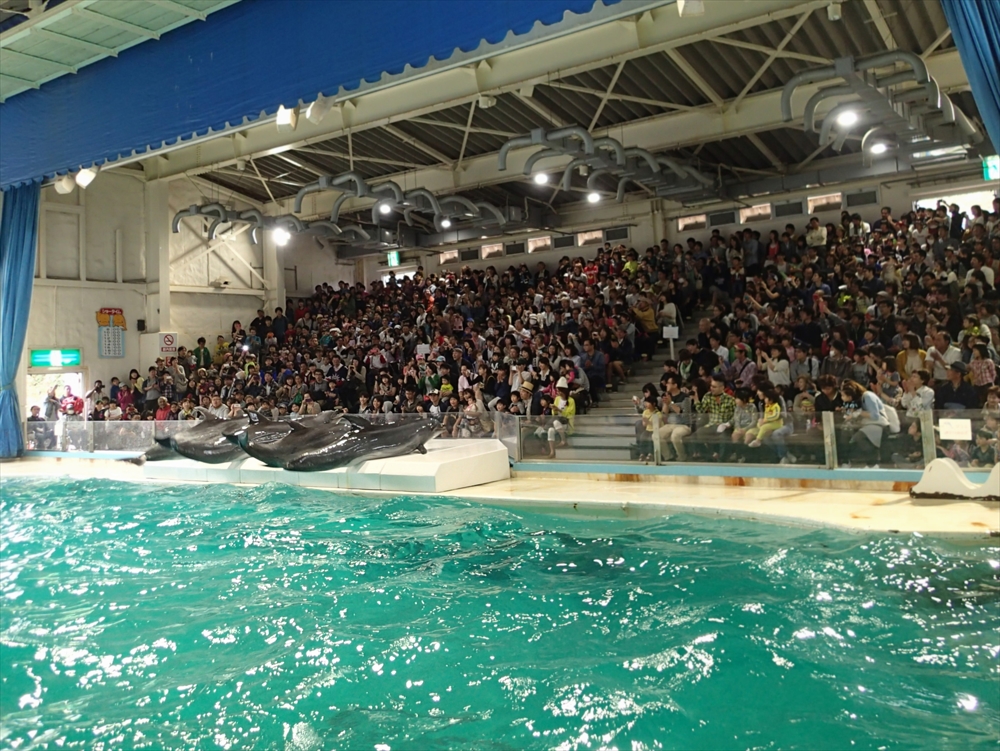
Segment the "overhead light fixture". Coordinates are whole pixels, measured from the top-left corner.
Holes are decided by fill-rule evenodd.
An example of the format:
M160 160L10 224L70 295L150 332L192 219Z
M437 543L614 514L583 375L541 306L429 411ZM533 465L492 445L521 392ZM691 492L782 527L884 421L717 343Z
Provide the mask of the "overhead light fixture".
M535 183L539 185L544 185L548 183L549 177L547 173L538 173L533 178Z
M452 223L450 219L444 218L446 219L442 219L441 224L443 228L447 229L451 227Z
M85 189L91 184L96 177L97 173L97 168L85 168L76 173L75 178L76 184Z
M702 16L705 12L705 5L704 0L677 0L677 4L679 16L683 18L695 16Z
M871 145L869 150L871 154L878 155L883 154L887 152L889 147L886 143L882 142L877 142Z
M282 105L278 109L276 116L276 124L279 132L285 132L294 131L297 127L297 121L299 112L298 107L292 108L287 108Z
M282 227L277 227L272 232L272 238L275 244L280 247L287 245L291 237L290 233Z
M71 174L67 174L57 179L53 184L53 186L58 194L65 195L70 193L76 188L76 182Z
M333 98L325 97L321 95L307 107L305 115L308 120L315 124L319 124L331 110L333 106Z
M842 14L841 2L834 2L827 6L827 10L828 20L834 22L841 20Z
M590 203L596 203L600 201L600 193L596 192L590 192L587 196L587 201Z
M481 109L489 109L497 104L497 98L492 96L486 95L480 95L478 99L478 107Z
M488 235L483 235L482 234L481 239L487 239L488 237Z
M379 212L384 215L389 214L392 210L391 206L387 203L381 203L379 206Z
M837 123L841 126L846 127L850 127L857 123L859 119L858 113L853 110L846 110L837 117Z

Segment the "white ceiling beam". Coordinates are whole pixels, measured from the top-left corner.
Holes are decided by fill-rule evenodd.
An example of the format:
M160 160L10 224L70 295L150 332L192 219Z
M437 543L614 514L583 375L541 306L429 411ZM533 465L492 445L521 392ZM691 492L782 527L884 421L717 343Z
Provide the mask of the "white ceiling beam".
M792 39L812 13L812 11L808 10L800 16L778 46L775 51L772 52L764 63L756 72L733 102L729 105L729 109L735 111L743 100L760 78L770 67L777 57L777 56Z
M319 177L326 176L328 173L312 165L305 160L295 159L288 155L292 152L285 152L275 155L280 159L285 162L300 169Z
M597 97L607 96L609 100L614 100L637 103L661 108L681 110L691 110L698 108L695 106L685 105L642 97L615 93L606 94L598 90L572 84L568 84L558 81L552 81L543 85L553 88L591 95Z
M456 169L461 168L462 162L463 162L468 140L477 104L476 100L473 100L470 104L466 127L464 133L458 159L456 163Z
M272 202L276 200L275 199L267 180L264 179L252 157L249 161L257 177L261 183Z
M109 16L95 12L87 8L76 5L73 9L73 13L85 19L107 26L111 27L153 40L160 40L160 35L158 32Z
M12 75L11 74L0 72L0 79L2 79L10 81L16 85L24 88L39 89L41 85L37 82Z
M879 35L888 50L895 50L898 46L879 7L877 0L864 0L864 4Z
M943 44L952 33L950 28L946 28L935 40L931 45L921 53L921 58L925 60L939 48L941 44Z
M774 167L780 170L785 166L781 160L763 142L755 133L750 133L747 137L749 141L753 144L755 148L771 162Z
M687 111L672 112L595 131L594 136L611 136L626 144L637 144L655 153L684 148L692 148L701 144L787 127L802 128L801 110L807 100L821 87L818 83L800 87L795 94L792 107L798 119L790 123L781 121L781 89L748 96L742 104L739 117L710 105ZM424 186L436 193L453 192L524 179L522 172L526 159L540 147L516 148L509 153L507 171L497 172L497 154L487 154L466 159L461 171L449 171L430 168L409 172L406 178L411 184ZM938 82L943 92L968 89L968 80L957 51L951 50L931 57L928 63L928 71ZM316 194L317 214L328 213L336 194L330 192ZM548 172L567 166L571 157L553 157L545 163ZM351 201L344 211L365 208L371 201ZM819 115L824 114L835 102L820 105ZM282 201L280 211L291 210L291 202Z
M293 142L275 129L272 118L265 118L249 126L235 127L209 137L191 139L159 150L155 153L172 152L170 169L161 173L166 178L186 172L209 170L236 161L225 137L235 131L246 134L244 155L262 156L343 136L351 129L362 130L425 115L467 103L483 94L515 93L532 85L551 83L556 76L565 77L705 39L802 13L805 9L825 7L829 0L759 0L744 2L728 1L712 3L712 13L679 19L675 5L662 5L643 15L637 23L617 22L588 28L524 48L502 52L491 58L489 67L471 70L466 66L433 71L423 77L396 83L393 87L345 95L339 100L352 106L335 107L320 125L300 120ZM149 152L123 157L117 164L148 160L153 154Z
M365 156L354 155L354 161L369 163L403 167L413 169L423 169L429 165L397 159ZM341 159L350 161L351 157L348 153L337 152L316 148L300 147L289 153L302 153Z
M154 4L165 9L185 16L203 21L207 20L207 14L173 0L148 0Z
M626 62L623 60L618 65L606 89L587 129L593 130L600 118L607 103L608 99L617 83Z
M59 33L43 28L33 28L32 35L42 39L56 43L79 48L100 57L117 57L118 53L116 49L107 47L74 37Z
M453 160L448 156L416 138L409 135L404 131L394 125L387 125L382 129L405 143L423 152L434 158L439 162L448 165L453 164Z
M712 88L683 56L681 52L676 49L670 49L665 52L669 58L681 71L712 103L721 108L723 105L723 101L720 95Z
M517 95L521 102L548 121L553 125L557 127L566 127L569 123L532 97L525 94L518 93Z
M405 120L407 122L464 131L477 134L491 135L506 138L510 138L520 134L510 132L476 126L469 128L459 123L447 122L429 118L416 117Z
M823 65L832 65L834 61L828 58L785 50L776 50L770 47L725 37L717 37L710 40L712 43L726 45L746 49L763 53L767 55L776 54L777 58L792 59Z
M0 48L0 56L5 55L31 63L48 65L68 73L77 73L77 67L48 58L21 52L8 47Z
M64 0L64 2L37 15L31 15L23 22L0 33L0 47L4 47L28 36L50 24L69 17L75 8L85 8L98 0Z

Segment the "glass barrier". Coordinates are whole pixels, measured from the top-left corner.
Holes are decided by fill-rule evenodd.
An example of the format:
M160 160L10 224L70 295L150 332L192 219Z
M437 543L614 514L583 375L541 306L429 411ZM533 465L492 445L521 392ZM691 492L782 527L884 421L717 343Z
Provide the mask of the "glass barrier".
M991 468L998 460L998 438L1000 434L1000 407L992 408L988 405L982 409L970 410L935 410L925 418L925 430L934 437L927 441L928 453L933 449L933 458L951 458L962 468L969 471L980 471Z

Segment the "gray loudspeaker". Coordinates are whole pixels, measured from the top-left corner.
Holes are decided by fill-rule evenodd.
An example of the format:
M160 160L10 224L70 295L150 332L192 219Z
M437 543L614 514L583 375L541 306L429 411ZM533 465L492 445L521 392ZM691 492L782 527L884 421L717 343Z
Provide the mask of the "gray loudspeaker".
M136 325L138 332L144 332L146 329L146 323L145 319L137 319Z

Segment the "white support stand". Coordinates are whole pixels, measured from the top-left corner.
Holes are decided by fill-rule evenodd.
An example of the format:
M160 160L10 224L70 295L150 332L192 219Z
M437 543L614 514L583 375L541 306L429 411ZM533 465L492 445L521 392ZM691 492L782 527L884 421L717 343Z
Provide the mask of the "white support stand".
M427 454L416 453L385 459L370 460L347 468L316 472L295 472L269 467L252 458L236 460L230 464L214 465L183 459L148 463L143 466L146 479L194 482L236 483L256 485L273 482L312 488L435 493L456 490L510 478L508 452L503 443L494 439L473 439L447 440L435 439L427 444Z
M924 471L920 481L911 489L910 494L913 498L971 500L1000 500L1000 464L994 466L985 483L980 485L971 482L955 461L949 458L939 458L930 462Z

